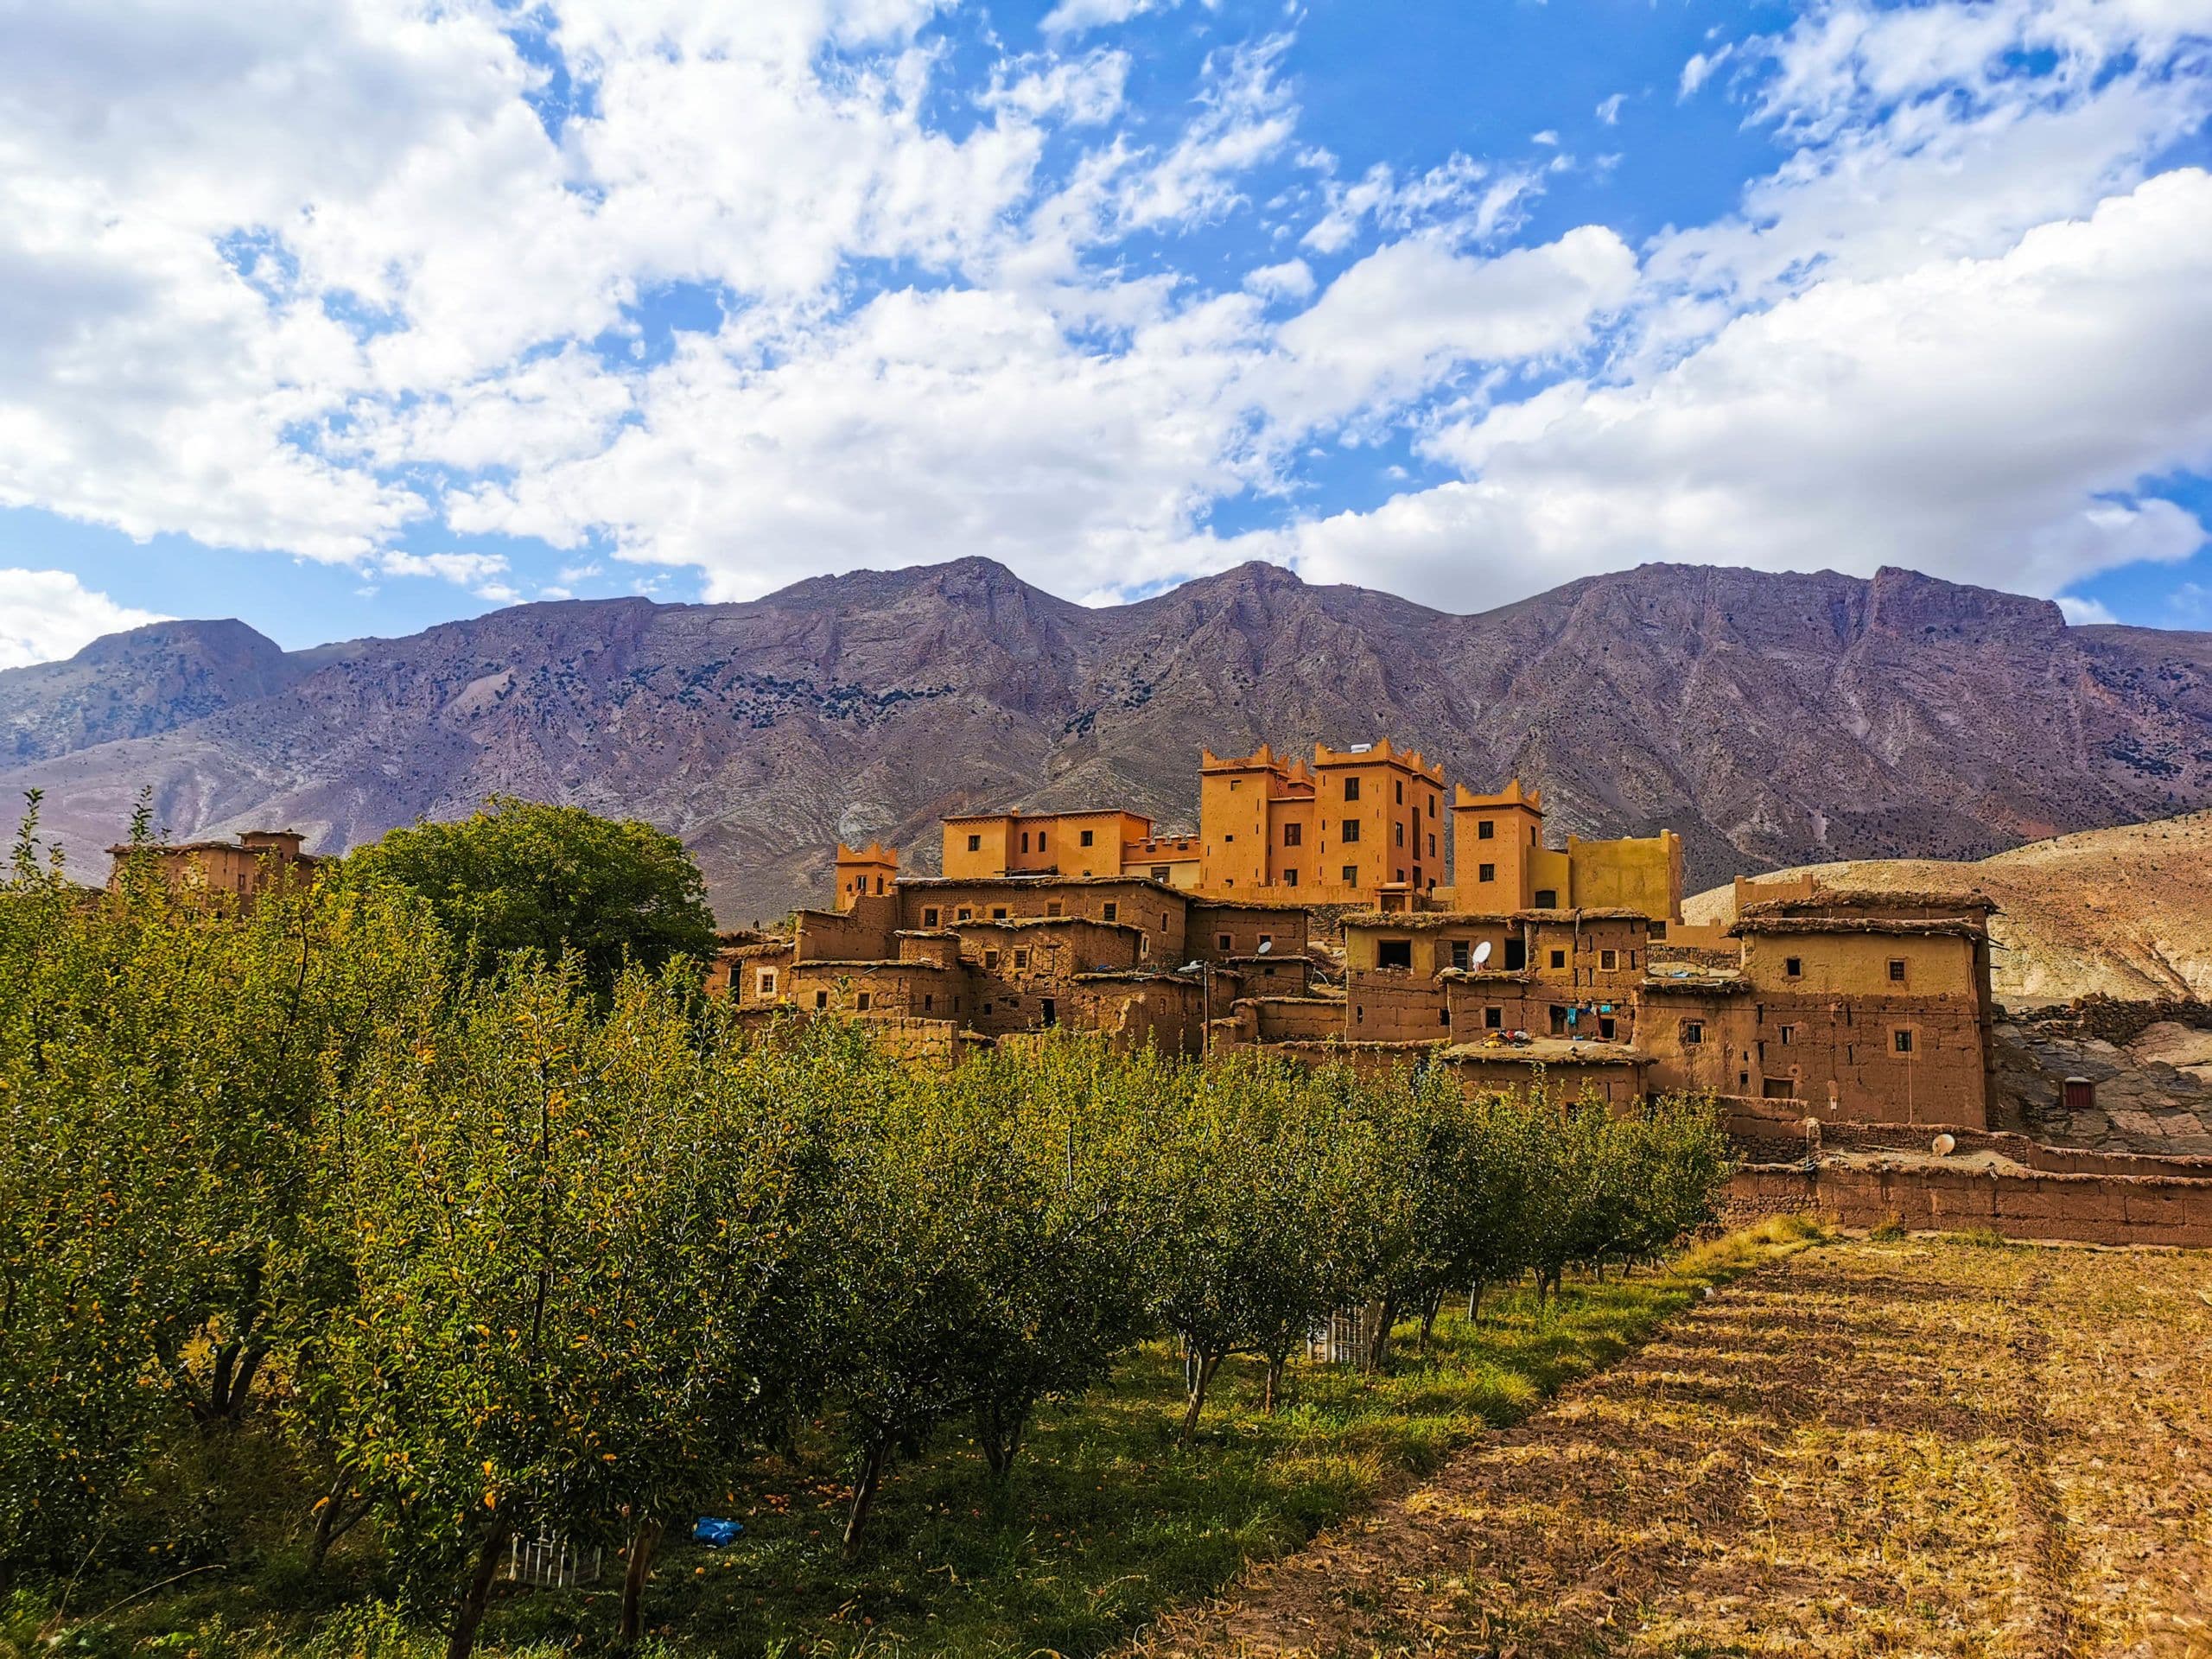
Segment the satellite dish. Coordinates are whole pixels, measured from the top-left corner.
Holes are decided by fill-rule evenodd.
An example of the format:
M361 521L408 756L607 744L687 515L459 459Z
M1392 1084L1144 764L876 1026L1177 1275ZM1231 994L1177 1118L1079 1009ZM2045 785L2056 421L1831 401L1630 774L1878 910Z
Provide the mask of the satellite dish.
M1272 939L1260 941L1257 949L1257 954L1263 955L1268 954L1272 948Z
M1472 959L1478 969L1485 963L1491 955L1491 944L1486 940L1478 944L1473 953Z

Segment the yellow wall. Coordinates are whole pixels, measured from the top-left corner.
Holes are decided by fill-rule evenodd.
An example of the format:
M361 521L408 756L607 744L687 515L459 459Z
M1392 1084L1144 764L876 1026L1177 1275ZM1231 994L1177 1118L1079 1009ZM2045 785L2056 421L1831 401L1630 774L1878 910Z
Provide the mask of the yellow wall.
M1630 908L1655 919L1672 921L1681 918L1681 852L1680 838L1669 830L1651 837L1586 842L1570 835L1566 856L1571 869L1571 900L1564 891L1561 900L1582 908Z
M1744 940L1743 975L1746 981L1762 990L1854 996L1955 996L1974 999L1978 994L1973 941L1946 936L1902 936L1871 933L1809 933L1802 935L1755 934ZM1906 978L1901 985L1887 977L1891 959L1906 963ZM1789 960L1795 957L1801 971L1795 978L1787 974Z
M977 879L1004 874L1007 865L1008 838L1013 824L1012 814L986 818L970 817L945 820L943 825L944 842L942 869L944 875L962 879ZM979 844L971 849L971 838Z

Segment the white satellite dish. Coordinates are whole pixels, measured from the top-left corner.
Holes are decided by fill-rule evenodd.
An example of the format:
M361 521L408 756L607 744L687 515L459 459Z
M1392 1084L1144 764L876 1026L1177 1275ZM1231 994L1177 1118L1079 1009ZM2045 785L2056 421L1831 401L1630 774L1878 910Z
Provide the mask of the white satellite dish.
M1478 969L1488 961L1491 954L1491 944L1486 940L1478 944L1473 953L1472 960Z
M1263 955L1268 954L1272 948L1272 939L1260 941L1257 946L1257 954Z

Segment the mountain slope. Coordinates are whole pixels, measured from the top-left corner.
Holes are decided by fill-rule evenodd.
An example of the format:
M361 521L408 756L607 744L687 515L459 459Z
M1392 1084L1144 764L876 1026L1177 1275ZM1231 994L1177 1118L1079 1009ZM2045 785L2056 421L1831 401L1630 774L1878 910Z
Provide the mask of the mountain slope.
M1841 887L1904 891L1971 887L1987 893L2001 908L1992 919L1993 985L2000 1001L2037 1007L2097 993L2131 1001L2193 997L2212 1002L2212 811L2160 821L2082 832L2035 842L1973 863L1917 859L1859 861L1808 867ZM1732 893L1723 887L1687 900L1684 912L1694 921L1710 921L1732 912Z
M41 737L0 785L47 789L48 821L79 859L113 836L141 783L154 786L159 819L181 834L283 820L334 848L506 791L650 817L694 845L726 920L770 915L819 890L831 841L882 836L917 868L934 867L938 814L981 807L1117 803L1187 823L1195 804L1197 751L1390 736L1442 760L1451 777L1485 788L1515 772L1546 786L1554 834L1683 833L1694 879L1847 855L1979 856L2034 837L2212 805L2212 636L2067 626L2054 606L1885 569L1872 580L1657 565L1580 582L1505 608L1463 618L1359 588L1312 587L1275 567L1248 565L1128 606L1092 611L1042 594L987 560L812 580L743 606L660 606L639 599L523 606L409 637L284 656L192 696L170 696L156 668L70 664L0 674L0 709ZM99 721L77 713L90 689L116 695Z

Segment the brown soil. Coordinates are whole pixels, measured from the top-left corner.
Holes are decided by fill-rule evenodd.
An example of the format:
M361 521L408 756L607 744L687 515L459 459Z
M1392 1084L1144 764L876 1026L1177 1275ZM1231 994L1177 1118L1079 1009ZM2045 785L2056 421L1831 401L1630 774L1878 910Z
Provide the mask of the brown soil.
M1148 1654L1783 1655L2212 1656L2212 1261L2204 1255L2012 1248L1920 1239L1815 1249L1716 1294L1631 1359L1569 1390L1547 1412L1469 1449L1430 1483L1294 1557L1256 1571L1227 1599L1165 1623L1145 1643Z

